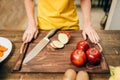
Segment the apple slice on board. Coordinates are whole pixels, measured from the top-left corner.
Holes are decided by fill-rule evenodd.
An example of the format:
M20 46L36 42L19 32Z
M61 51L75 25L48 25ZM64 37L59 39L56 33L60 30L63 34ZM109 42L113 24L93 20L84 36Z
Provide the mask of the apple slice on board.
M70 33L68 32L63 31L65 32L60 32L58 35L58 40L54 40L49 44L54 48L63 48L65 44L67 44L69 41L71 37Z
M69 41L71 37L70 33L68 32L60 32L58 35L58 40L64 44L67 44Z
M63 48L64 46L64 44L57 40L53 40L50 44L53 48Z

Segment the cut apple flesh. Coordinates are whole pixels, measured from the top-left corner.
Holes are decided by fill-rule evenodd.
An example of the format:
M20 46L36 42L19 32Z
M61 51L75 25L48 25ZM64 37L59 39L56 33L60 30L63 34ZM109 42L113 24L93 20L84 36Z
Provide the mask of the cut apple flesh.
M55 40L51 42L50 45L54 48L63 48L64 46L64 44L57 40Z
M58 35L58 40L55 40L50 43L50 45L54 48L63 48L65 44L67 44L69 41L71 37L70 33L68 32L60 32Z
M56 45L55 47L52 41L50 44L53 48L57 48Z
M63 33L59 33L58 36L58 40L64 44L67 44L69 40L69 38L67 34Z

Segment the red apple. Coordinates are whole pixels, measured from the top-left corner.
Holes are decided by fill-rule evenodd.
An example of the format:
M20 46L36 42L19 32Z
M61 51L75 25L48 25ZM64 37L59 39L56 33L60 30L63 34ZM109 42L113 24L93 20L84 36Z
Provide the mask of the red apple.
M71 55L71 61L74 65L78 66L82 66L86 61L86 56L84 52L84 51L77 49L73 51Z
M88 59L88 60L90 63L95 65L99 63L100 63L101 58L101 54L99 50L96 48L90 48L86 51L86 55Z
M79 49L84 51L85 53L89 47L89 43L86 41L79 41L76 47L76 49Z

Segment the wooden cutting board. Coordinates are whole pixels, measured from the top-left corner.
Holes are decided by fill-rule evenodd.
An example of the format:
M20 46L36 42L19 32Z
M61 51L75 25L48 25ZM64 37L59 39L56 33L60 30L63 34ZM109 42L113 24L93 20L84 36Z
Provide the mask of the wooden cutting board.
M80 66L82 67L77 67L72 64L70 60L70 56L73 50L75 50L76 46L77 43L81 40L83 40L82 36L81 31L68 31L71 33L72 37L69 43L65 45L65 47L61 49L55 49L50 46L50 44L49 44L34 58L25 65L21 65L21 67L20 71L16 71L19 72L36 72L53 73L62 73L66 71L66 70L71 68L72 69L77 70L75 71L84 70L90 73L108 73L109 71L109 69L105 59L103 55L102 58L102 59L100 64L96 66L93 66L89 68L86 67L86 65ZM27 49L26 54L30 54L29 53L38 42L49 32L47 31L43 31L39 34L38 38L30 43ZM58 31L51 39L51 41L56 39L57 41L57 36L59 32L63 32L62 31ZM93 46L92 44L91 46ZM13 71L15 71L14 69Z

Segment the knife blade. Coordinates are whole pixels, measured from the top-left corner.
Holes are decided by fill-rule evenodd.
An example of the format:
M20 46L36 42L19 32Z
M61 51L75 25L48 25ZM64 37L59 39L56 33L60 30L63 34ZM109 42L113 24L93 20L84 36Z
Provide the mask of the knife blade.
M25 58L23 62L23 64L25 64L35 57L46 45L50 42L49 38L55 34L55 32L59 29L56 28L52 30L39 42L36 46L35 46Z

